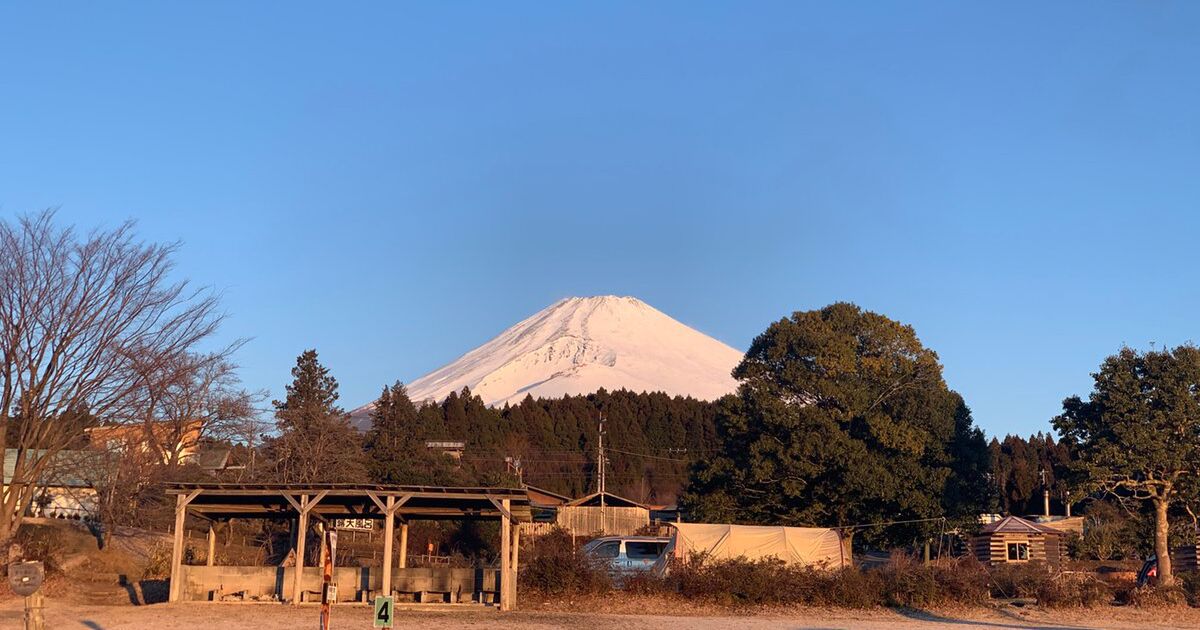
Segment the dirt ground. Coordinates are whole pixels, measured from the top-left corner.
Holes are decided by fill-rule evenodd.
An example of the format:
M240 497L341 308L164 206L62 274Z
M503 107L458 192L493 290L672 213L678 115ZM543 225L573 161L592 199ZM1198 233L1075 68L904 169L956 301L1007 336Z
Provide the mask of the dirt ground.
M802 610L744 616L731 614L670 616L656 615L648 610L641 614L578 613L543 611L498 612L488 609L440 611L397 611L395 628L497 628L512 629L585 628L589 630L659 629L776 628L798 629L886 629L1015 628L1068 629L1097 628L1129 629L1140 628L1200 628L1200 609L1144 611L1117 608L1087 611L1050 611L1010 608L999 609L973 609L966 611L922 611L900 610L855 611ZM317 627L318 609L310 606L295 608L278 604L214 604L198 603L140 606L95 606L50 599L45 610L48 630L174 630L206 628L225 630L278 630ZM332 628L349 629L372 628L369 607L347 604L334 609ZM0 602L0 629L20 629L22 604L18 599Z

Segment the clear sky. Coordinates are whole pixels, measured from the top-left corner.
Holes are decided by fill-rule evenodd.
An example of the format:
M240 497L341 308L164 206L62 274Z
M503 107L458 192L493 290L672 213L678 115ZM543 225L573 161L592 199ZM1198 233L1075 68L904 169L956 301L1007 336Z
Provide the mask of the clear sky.
M62 218L86 227L136 218L146 239L180 239L179 273L221 291L230 316L222 336L253 338L238 356L246 384L280 395L297 353L314 346L340 381L345 406L363 404L390 380L414 380L562 296L631 294L741 350L773 319L845 299L913 325L989 434L1044 430L1066 395L1088 392L1091 371L1122 344L1179 343L1198 338L1200 231L1200 2L686 3L361 2L37 3L0 8L0 210L5 216L60 205Z

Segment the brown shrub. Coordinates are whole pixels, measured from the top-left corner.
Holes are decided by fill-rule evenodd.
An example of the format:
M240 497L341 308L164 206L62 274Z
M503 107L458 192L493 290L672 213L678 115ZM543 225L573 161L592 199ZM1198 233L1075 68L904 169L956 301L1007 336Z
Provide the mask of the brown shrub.
M666 588L688 598L702 600L713 604L737 607L764 605L799 605L865 608L880 605L883 601L883 583L875 573L864 573L854 569L828 570L790 565L778 560L754 560L738 559L715 561L708 561L698 558L686 564L675 566L666 579L673 586Z
M1002 564L991 567L989 571L990 579L990 592L993 597L1005 599L1018 598L1037 598L1039 592L1053 576L1051 570L1046 564L1038 562L1015 564Z
M603 565L588 557L574 546L570 534L560 528L556 529L537 539L531 546L527 559L523 558L519 579L521 587L544 594L558 596L562 595L595 594L609 591L613 587L611 578Z
M1185 586L1181 585L1169 588L1145 586L1131 588L1120 593L1118 599L1124 604L1140 608L1183 607L1188 604L1189 600Z
M1054 608L1069 608L1092 607L1110 604L1113 600L1113 591L1109 586L1091 574L1058 574L1041 583L1036 593L1038 605Z
M943 605L948 603L969 604L983 604L989 597L988 574L986 568L973 558L939 560L926 565L907 555L899 554L893 556L889 564L879 570L884 586L886 600L889 605L912 607L923 607Z
M18 530L12 541L20 545L25 560L42 561L44 570L47 575L61 573L62 569L61 560L59 553L64 547L64 538L59 528L36 525L26 525Z

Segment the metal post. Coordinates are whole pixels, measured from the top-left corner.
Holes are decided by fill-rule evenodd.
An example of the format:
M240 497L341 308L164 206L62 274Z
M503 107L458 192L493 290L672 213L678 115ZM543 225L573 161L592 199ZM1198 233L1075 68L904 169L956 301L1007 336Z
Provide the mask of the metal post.
M392 592L392 573L393 551L394 525L394 510L395 496L386 496L385 519L385 528L383 558L383 565L381 589L382 596L389 596Z

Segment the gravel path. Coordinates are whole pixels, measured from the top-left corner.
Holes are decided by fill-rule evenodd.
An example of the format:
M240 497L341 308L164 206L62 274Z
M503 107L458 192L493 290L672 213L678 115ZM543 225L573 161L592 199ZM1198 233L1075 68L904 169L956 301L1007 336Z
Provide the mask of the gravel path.
M863 628L868 630L907 629L1030 628L1072 630L1087 628L1139 629L1148 627L1169 628L1200 628L1200 610L1173 610L1152 613L1133 610L1109 609L1080 612L1053 612L1018 609L999 611L982 609L950 613L884 610L863 612L810 610L781 615L729 616L700 616L620 615L593 613L529 612L499 613L488 609L448 611L398 611L396 628L427 629L431 627L448 628L540 630L554 628L584 628L588 630L663 629L711 630L725 628L814 630ZM316 607L293 608L276 604L189 604L145 606L91 606L50 600L46 609L47 628L55 630L184 630L277 630L316 627L318 615ZM334 610L333 629L371 629L370 610L360 606L344 606ZM0 603L0 628L20 628L21 601L11 600Z

